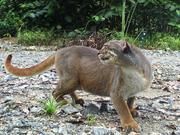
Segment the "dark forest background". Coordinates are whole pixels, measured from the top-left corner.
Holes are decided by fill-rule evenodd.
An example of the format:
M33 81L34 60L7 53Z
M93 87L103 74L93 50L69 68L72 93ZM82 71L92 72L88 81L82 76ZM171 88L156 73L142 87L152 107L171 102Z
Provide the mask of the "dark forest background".
M66 0L68 1L60 0L0 0L0 37L17 37L18 41L23 44L33 45L36 44L51 44L51 41L57 41L57 39L69 39L86 38L94 34L100 34L107 39L121 39L125 38L131 42L149 47L162 48L180 49L180 41L179 37L180 29L180 4L179 0L120 0L122 1L114 0Z

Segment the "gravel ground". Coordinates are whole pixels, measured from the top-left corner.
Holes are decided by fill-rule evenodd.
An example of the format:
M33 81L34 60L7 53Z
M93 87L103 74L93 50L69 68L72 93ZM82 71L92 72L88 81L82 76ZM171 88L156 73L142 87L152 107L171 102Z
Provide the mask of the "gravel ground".
M85 107L81 107L77 105L71 105L70 103L58 109L55 115L51 116L48 116L43 113L42 104L41 102L51 97L51 92L55 87L58 79L56 75L53 67L49 70L41 74L31 77L23 77L23 78L12 76L6 73L4 69L3 62L5 58L8 54L12 53L14 57L13 63L21 67L25 67L37 64L55 51L46 51L48 50L52 50L52 48L21 47L17 45L13 46L8 43L0 42L0 121L0 135L75 135L112 135L127 134L134 135L137 133L131 132L129 133L119 132L121 128L117 114L113 108L109 98L96 96L83 92L78 92L81 97L85 100ZM180 51L145 50L142 50L149 59L151 61L154 72L154 79L150 89L137 95L136 105L139 112L139 117L135 118L141 127L141 135L180 135ZM95 118L95 122L91 123L88 119L88 114L90 114ZM70 100L69 96L65 97ZM107 108L103 110L102 108Z

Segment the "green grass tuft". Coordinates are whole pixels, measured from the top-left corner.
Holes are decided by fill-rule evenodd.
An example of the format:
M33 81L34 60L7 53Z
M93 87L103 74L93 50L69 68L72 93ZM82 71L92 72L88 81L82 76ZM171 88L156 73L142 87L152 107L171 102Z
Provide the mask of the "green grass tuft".
M45 113L45 114L50 115L51 115L55 114L58 108L58 104L52 96L51 98L43 102L43 109Z
M94 125L96 123L96 119L95 115L91 114L88 114L87 117L87 124L90 126Z

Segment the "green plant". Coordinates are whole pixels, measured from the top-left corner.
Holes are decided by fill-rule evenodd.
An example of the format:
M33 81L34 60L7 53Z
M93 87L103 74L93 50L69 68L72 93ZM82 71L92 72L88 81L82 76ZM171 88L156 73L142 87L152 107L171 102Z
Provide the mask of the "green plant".
M165 49L169 48L173 50L180 50L180 40L179 35L173 35L173 36L169 34L156 33L153 38L154 42L154 45L156 48Z
M15 36L18 30L23 23L19 16L13 12L12 11L8 11L4 18L5 19L1 19L0 17L0 37L3 37L7 35L14 36Z
M134 37L126 35L125 35L121 32L116 31L112 31L111 36L110 34L110 39L123 40L125 40L132 44L135 44L139 42L137 41L136 41Z
M51 31L34 30L33 31L25 30L27 31L22 31L18 32L18 37L17 35L18 41L18 43L26 45L50 45L50 44L53 39L53 32Z
M126 29L125 21L126 23L125 18L126 10L125 12L126 6L126 0L123 0L122 3L122 15L121 19L122 17L121 21L122 19L121 26L121 33L124 38L125 35L125 27Z
M80 29L76 29L68 33L67 32L67 37L70 38L82 38L88 35L89 33L89 31L87 31L83 28L78 28Z
M35 28L39 28L49 30L53 29L57 34L61 34L66 33L67 37L73 38L86 36L88 30L92 32L97 31L102 28L107 28L113 31L121 31L121 33L116 36L125 37L131 35L135 37L143 30L149 33L154 33L158 32L163 33L179 33L180 29L179 17L180 15L180 5L178 0L125 0L121 1L105 0L99 0L79 1L71 0L73 1L42 0L40 1L36 0L32 1L26 0L22 1L14 0L0 0L0 37L7 36L16 36L23 32L27 30L31 30ZM22 38L22 42L29 44L33 43L31 39L35 39L36 42L36 38L29 38L29 36L27 41ZM39 44L49 44L48 41L52 39L53 35L51 37L47 36L47 42L42 42ZM37 41L34 45L39 43ZM39 36L43 39L42 35ZM37 30L33 30L33 32ZM37 40L41 41L40 39Z
M45 113L45 114L50 115L55 114L58 108L58 104L52 96L51 98L45 101L44 101L42 105L43 105L43 109Z
M6 23L7 22L1 21L0 22L0 37L5 37L7 34L10 35L14 36L15 35L17 31L15 27L11 25Z
M121 5L120 7L119 4L120 6L119 2L114 4L112 1L107 1L106 4L103 5L103 8L102 8L94 14L90 14L92 15L90 16L86 25L86 28L89 23L90 25L90 22L94 22L96 24L105 24L107 22L108 22L107 24L109 24L109 22L112 22L114 23L112 27L116 28L117 26L118 28L117 22L119 15L122 11ZM112 25L108 26L110 28L111 26Z
M87 124L90 126L94 125L96 123L96 119L95 115L89 114L87 116Z

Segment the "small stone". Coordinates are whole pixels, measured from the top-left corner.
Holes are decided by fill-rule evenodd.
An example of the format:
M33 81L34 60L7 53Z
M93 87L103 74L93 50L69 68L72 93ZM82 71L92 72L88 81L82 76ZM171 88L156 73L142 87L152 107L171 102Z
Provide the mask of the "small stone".
M164 51L170 51L172 50L168 47L164 49L166 50Z
M93 102L89 104L88 105L85 109L84 112L85 110L85 114L96 114L100 112L100 105L95 102Z
M26 135L32 135L34 133L32 131L28 131Z
M30 45L29 50L37 50L37 47L35 46L31 46Z
M42 110L41 107L36 106L32 106L34 107L30 108L30 112L33 113L38 113Z
M166 119L170 121L172 121L176 119L176 117L174 116L167 116Z
M11 96L6 96L4 99L4 103L6 103L13 100L14 98Z
M177 81L180 81L180 75L177 75Z
M26 115L29 114L29 109L27 108L23 108L22 110Z
M100 111L103 112L108 112L108 104L103 102L102 102L100 107Z
M83 123L84 121L85 120L80 117L76 118L78 117L73 117L72 115L69 119L69 120L66 121L73 124Z
M157 68L157 73L160 74L162 74L162 70L158 69Z
M153 119L157 120L161 120L161 116L157 116L155 115L154 114Z
M177 131L173 131L172 134L173 135L180 135L180 130L175 130Z
M127 135L140 135L140 134L132 131L133 132L131 132Z
M42 75L38 78L42 79L43 82L45 82L49 80L49 78L47 76L43 75Z
M10 76L12 75L6 75L4 78L5 81L11 81L17 78Z
M75 114L75 116L80 117L82 117L82 114L79 112Z
M44 134L50 135L54 135L54 133L49 131Z
M31 127L31 125L28 121L21 119L23 120L20 120L14 121L14 126L20 128Z
M80 134L83 135L91 135L84 132Z
M2 78L6 75L4 73L0 71L0 78ZM0 69L1 71L1 67Z
M76 108L70 104L66 104L68 105L64 105L61 109L63 111L67 114L71 114L79 112L80 110Z
M19 89L25 89L30 85L25 85L27 84L20 86L19 85Z
M148 135L163 135L160 133L152 132Z
M155 101L154 103L153 101L152 107L156 108L160 108L161 104L159 102Z
M119 133L117 130L103 127L93 127L92 129L92 133L91 131L92 135L120 135L120 131Z
M159 103L164 104L168 104L169 102L165 100L161 99L160 98Z
M63 127L59 127L58 131L58 135L68 135L67 129Z
M163 54L163 51L161 50L156 51L160 54Z
M85 128L84 130L84 134L85 132L86 134L92 131L91 130L90 128Z
M168 87L164 87L162 90L167 92L171 92L169 88Z
M52 131L54 133L59 133L59 129L57 128L53 128Z

